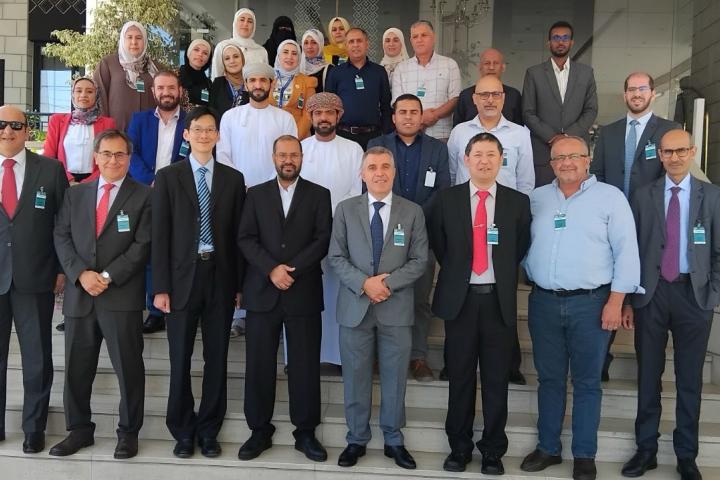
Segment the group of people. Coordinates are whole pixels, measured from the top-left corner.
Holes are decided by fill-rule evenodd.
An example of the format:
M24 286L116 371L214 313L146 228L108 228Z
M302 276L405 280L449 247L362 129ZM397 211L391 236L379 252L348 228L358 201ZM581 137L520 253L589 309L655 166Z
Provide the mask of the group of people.
M319 30L308 30L297 44L291 24L279 19L265 47L254 43L255 16L245 8L235 14L233 37L212 48L204 39L191 42L182 74L158 69L147 56L145 27L130 21L122 28L118 52L102 60L93 79L78 78L72 85L73 112L51 118L45 156L24 150L28 129L26 114L10 106L0 107L0 346L0 368L6 369L10 328L14 319L23 361L25 453L43 451L52 376L50 329L54 294L64 290L65 344L64 402L68 436L50 449L50 455L68 456L95 442L89 398L103 338L121 387L116 459L136 456L144 402L143 329L168 328L170 381L166 420L179 458L221 455L217 438L227 410L227 356L233 321L245 316L246 357L244 414L252 433L237 455L250 461L272 446L278 348L285 340L290 416L296 448L313 461L326 461L327 452L314 434L320 422L320 362L342 365L348 444L337 460L341 467L355 466L369 442L374 368L379 372L384 453L402 468L417 468L403 438L405 391L409 374L419 382L435 380L426 360L429 322L433 314L444 320L446 349L441 377L450 382L446 431L450 448L443 469L464 472L477 445L483 474L501 475L507 447L508 382L523 383L517 334L517 288L523 269L530 285L529 325L538 380L538 443L520 467L532 473L562 462L560 437L566 408L568 366L573 386L572 429L573 479L594 480L603 378L608 375L610 339L619 328L634 328L638 361L637 452L623 468L623 475L636 478L657 465L660 390L668 332L672 332L678 392L674 444L681 479L701 479L696 463L702 370L714 307L720 302L720 189L690 176L696 151L689 134L651 112L656 87L649 73L632 72L623 84L627 116L603 128L593 154L588 147L588 131L598 112L592 68L569 60L574 31L566 21L552 24L547 35L551 59L527 70L522 94L500 80L505 67L501 52L491 48L482 53L477 83L462 91L458 64L436 52L432 23L422 20L411 25L410 39L415 55L409 59L401 30L389 29L383 37L385 56L381 65L367 59L368 34L339 17L330 21L328 46ZM202 333L204 367L201 400L196 412L191 386L191 359L198 327ZM483 419L482 437L473 444L478 365ZM0 374L0 396L4 413L6 378ZM216 78L197 75L211 64ZM185 95L193 108L180 108ZM436 265L440 267L431 303ZM274 69L266 61L276 51Z

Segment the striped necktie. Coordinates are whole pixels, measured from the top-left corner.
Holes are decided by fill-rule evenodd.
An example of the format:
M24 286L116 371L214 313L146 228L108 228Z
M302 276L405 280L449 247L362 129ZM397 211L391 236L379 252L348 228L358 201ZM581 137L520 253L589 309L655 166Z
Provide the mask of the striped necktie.
M213 238L211 225L210 208L210 191L207 185L205 176L209 170L205 167L201 167L197 170L198 175L197 187L200 213L200 242L207 245L213 245Z

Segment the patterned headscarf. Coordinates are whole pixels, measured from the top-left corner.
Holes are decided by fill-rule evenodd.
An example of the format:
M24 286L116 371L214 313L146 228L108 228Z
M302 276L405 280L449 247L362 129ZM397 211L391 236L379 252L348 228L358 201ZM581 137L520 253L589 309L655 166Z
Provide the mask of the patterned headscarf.
M119 61L125 72L126 80L127 85L134 90L137 89L136 84L137 80L141 73L146 72L153 77L159 72L154 63L146 56L147 48L147 33L143 25L135 21L128 21L122 27L118 44L118 49ZM143 50L139 56L132 55L125 47L124 41L127 30L134 27L138 29L142 35L144 40L144 45Z
M79 77L72 82L71 92L73 91L76 84L81 81L89 81L96 89L95 102L90 108L84 108L80 107L76 104L74 99L71 94L71 101L74 108L71 113L70 125L76 124L81 125L90 125L94 123L100 115L100 98L97 92L97 86L92 78L86 77Z
M306 108L310 114L317 109L332 109L337 110L340 116L345 112L341 98L336 94L328 92L315 93L308 101Z

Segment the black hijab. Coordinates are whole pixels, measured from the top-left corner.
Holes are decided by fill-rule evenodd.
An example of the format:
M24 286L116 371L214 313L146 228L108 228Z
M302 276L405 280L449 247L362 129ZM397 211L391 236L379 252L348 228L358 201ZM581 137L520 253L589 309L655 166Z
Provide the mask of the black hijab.
M198 105L207 105L208 101L202 101L201 94L203 89L210 89L211 83L207 75L207 71L211 64L212 60L212 45L210 45L211 49L210 54L207 61L199 71L191 66L188 54L190 50L189 46L185 52L185 63L179 68L179 77L182 87L187 91L189 102Z
M277 54L277 49L280 43L285 40L292 40L296 41L296 35L292 21L288 16L279 16L274 21L271 34L267 41L263 45L267 52L269 61L273 62ZM289 31L285 29L281 30L280 27L289 28Z

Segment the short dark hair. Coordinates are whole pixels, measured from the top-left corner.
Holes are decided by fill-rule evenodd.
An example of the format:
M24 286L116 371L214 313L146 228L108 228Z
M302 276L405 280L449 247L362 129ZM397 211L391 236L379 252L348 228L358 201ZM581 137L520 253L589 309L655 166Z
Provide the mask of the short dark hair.
M274 140L272 153L275 154L276 152L276 145L281 141L296 141L300 148L300 152L302 153L302 144L300 140L296 137L292 135L282 135Z
M129 136L124 132L118 129L107 129L95 136L93 147L95 153L99 152L100 145L103 140L119 138L123 139L126 144L126 148L128 155L132 154L133 148L132 142Z
M153 77L155 78L163 76L175 78L180 86L180 81L179 77L174 71L170 70L161 70Z
M350 32L354 31L358 31L362 33L366 40L367 39L369 38L367 31L362 28L358 27L351 27L346 33L346 37Z
M475 135L470 139L465 149L465 155L469 156L473 146L477 143L482 142L490 142L495 143L498 148L500 154L502 155L503 151L502 145L499 139L494 135L490 133L484 132Z
M220 116L216 110L210 107L201 105L194 108L189 112L187 114L185 118L185 130L189 130L192 122L202 117L207 115L212 116L215 123L215 127L219 130L220 120Z
M417 96L412 94L407 93L401 95L397 97L395 101L392 105L392 109L393 113L395 113L397 104L399 101L407 101L405 100L417 101L419 104L421 114L423 111L423 107L422 102Z
M569 22L562 20L564 21L558 21L551 25L551 26L548 31L548 40L552 39L551 38L552 31L557 28L566 28L570 30L570 34L571 40L574 36L574 30L572 26Z
M653 77L649 74L645 72L633 72L627 76L624 82L624 91L627 91L629 79L634 76L641 75L645 75L648 79L648 84L651 90L655 90L655 82Z

